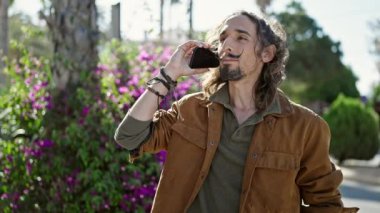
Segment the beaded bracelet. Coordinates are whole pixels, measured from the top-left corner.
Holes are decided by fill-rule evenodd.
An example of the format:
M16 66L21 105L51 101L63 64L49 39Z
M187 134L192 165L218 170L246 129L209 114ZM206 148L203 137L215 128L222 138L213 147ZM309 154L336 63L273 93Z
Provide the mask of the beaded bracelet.
M165 79L170 86L171 88L175 88L177 85L177 81L174 81L171 77L167 75L164 69L164 67L161 67L160 69L160 73Z

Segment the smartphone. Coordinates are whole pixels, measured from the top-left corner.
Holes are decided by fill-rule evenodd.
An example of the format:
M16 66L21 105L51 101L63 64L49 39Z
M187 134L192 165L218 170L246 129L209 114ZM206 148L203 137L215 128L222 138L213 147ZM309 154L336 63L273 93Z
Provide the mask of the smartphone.
M194 47L193 53L191 57L190 62L189 64L190 68L209 68L218 67L220 63L218 55L210 50L211 49L197 47L195 49Z

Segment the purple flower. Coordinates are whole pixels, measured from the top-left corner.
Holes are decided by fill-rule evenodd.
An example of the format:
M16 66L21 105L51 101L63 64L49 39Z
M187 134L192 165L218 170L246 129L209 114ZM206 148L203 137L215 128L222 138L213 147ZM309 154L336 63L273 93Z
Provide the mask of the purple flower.
M86 106L82 109L81 116L83 117L87 117L87 116L89 113L91 108L87 106Z
M24 83L28 86L29 86L31 82L31 78L26 78L28 79L25 79Z
M53 146L54 145L53 141L49 140L51 139L46 139L44 140L40 140L36 141L37 145L42 148L49 148Z
M6 168L4 168L4 171L5 175L9 175L10 173L10 169Z
M115 80L115 84L118 85L121 83L120 79L118 78L116 79Z
M137 75L133 75L127 83L128 86L137 86L139 82L138 76Z
M129 89L128 88L123 86L124 87L119 87L119 89L118 89L120 94L128 93L129 91Z
M41 83L41 87L47 87L49 83L48 81L45 81Z
M34 91L36 92L40 91L42 87L40 86L42 85L37 84L33 86Z
M141 61L145 61L149 62L149 61L153 60L153 56L148 54L145 50L142 50L138 56L137 57L138 60Z
M3 193L0 197L1 200L4 200L9 198L9 195L7 193Z
M29 92L28 96L29 100L33 102L34 100L35 102L35 93L31 91L32 92Z
M161 55L160 60L162 63L167 63L165 62L169 61L170 58L172 54L172 52L171 48L167 48L169 47L165 48L164 49Z
M32 108L38 110L40 110L44 108L40 103L34 102L32 104Z
M136 88L138 89L132 90L130 94L136 99L146 90L143 88Z
M160 151L160 152L156 154L156 160L161 164L163 164L164 163L166 159L167 153L166 151Z
M6 159L11 163L13 162L13 156L11 155L7 155Z

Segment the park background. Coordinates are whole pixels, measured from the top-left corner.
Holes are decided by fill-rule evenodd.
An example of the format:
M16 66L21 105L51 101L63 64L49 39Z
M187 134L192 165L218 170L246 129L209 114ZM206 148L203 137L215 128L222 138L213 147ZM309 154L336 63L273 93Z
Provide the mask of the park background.
M287 69L287 78L281 87L292 99L311 108L327 120L332 131L331 152L332 160L337 162L350 178L356 182L342 189L343 193L362 201L374 211L380 209L379 151L380 71L380 17L377 13L380 5L376 0L322 1L247 0L223 1L172 0L128 0L124 1L82 0L0 0L0 72L0 209L5 212L49 211L80 212L144 212L149 211L162 164L165 159L165 152L145 156L134 164L128 163L128 151L118 146L113 140L114 131L129 108L144 90L146 81L156 74L160 66L164 65L177 45L187 39L204 39L207 32L227 15L239 9L263 13L283 24L288 34L290 57ZM173 94L162 103L161 108L168 108L171 102L190 92L200 90L200 81L198 77L182 78ZM358 188L367 189L358 192L351 189L358 183ZM352 200L354 205L364 205L356 200ZM368 193L361 197L357 193ZM367 188L362 184L372 184Z

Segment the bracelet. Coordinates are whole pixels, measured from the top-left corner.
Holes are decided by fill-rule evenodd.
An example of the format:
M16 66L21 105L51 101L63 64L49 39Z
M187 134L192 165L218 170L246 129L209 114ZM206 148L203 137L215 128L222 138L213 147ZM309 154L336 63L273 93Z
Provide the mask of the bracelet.
M170 86L171 88L175 88L177 85L177 81L174 81L171 77L167 75L164 69L164 67L161 67L160 69L160 73L165 79Z
M161 94L157 91L150 87L147 87L148 91L152 92L153 93L162 99L166 98L165 97L165 96Z
M168 91L170 91L170 87L169 83L162 79L158 77L155 77L153 78L146 83L148 87L149 86L153 85L157 83L161 83L166 87Z

